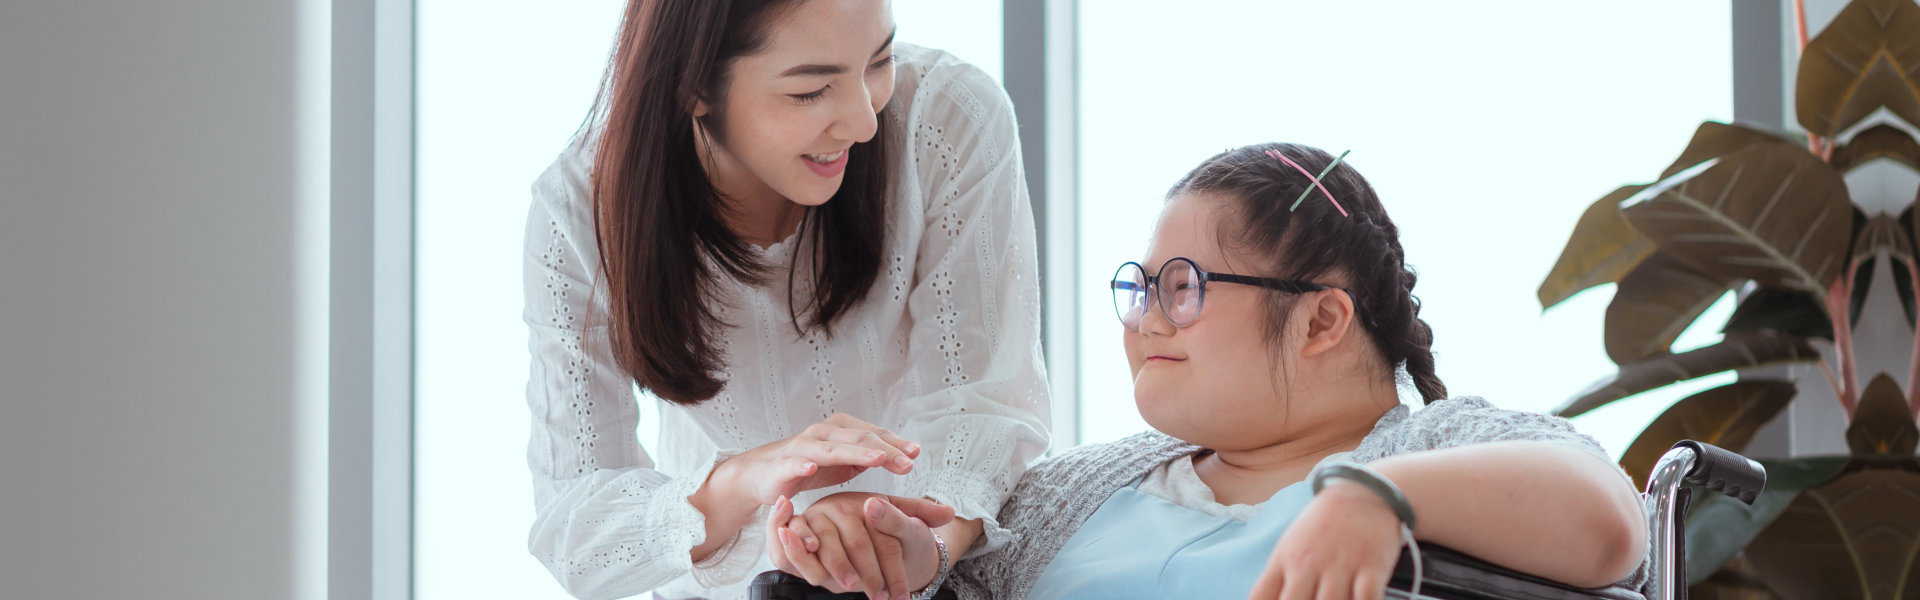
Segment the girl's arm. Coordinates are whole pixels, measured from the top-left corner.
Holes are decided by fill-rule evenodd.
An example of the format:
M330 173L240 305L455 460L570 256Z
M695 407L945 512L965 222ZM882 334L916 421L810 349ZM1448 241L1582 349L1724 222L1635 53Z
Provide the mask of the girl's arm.
M1504 441L1419 452L1381 459L1368 465L1401 488L1414 508L1418 527L1415 536L1515 570L1581 587L1600 587L1622 580L1640 564L1645 553L1647 532L1644 512L1633 486L1614 465L1595 454L1556 442ZM1367 490L1348 483L1337 487L1371 496Z

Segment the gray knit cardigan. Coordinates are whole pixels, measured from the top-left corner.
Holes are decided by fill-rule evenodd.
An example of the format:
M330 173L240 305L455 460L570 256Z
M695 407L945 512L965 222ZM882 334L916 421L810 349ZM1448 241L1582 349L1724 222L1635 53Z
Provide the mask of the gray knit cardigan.
M1015 533L1012 541L992 552L957 563L947 584L963 599L1024 599L1055 555L1111 494L1168 461L1197 452L1202 448L1151 430L1115 442L1077 447L1045 462L1027 472L998 514L1000 524ZM1460 397L1435 402L1415 412L1402 405L1386 413L1346 460L1364 463L1395 455L1488 442L1519 440L1566 442L1606 458L1605 451L1592 438L1580 433L1565 419L1535 413L1500 409L1477 397ZM1618 585L1637 590L1646 582L1648 564L1644 558L1640 567Z

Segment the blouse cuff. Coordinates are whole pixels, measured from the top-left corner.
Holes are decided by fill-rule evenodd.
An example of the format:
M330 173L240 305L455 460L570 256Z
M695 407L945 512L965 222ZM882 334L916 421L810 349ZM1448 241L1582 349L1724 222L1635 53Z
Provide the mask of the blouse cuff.
M691 476L673 480L669 485L680 486L665 491L676 501L668 503L668 517L672 526L689 528L693 532L690 543L678 553L697 584L706 588L723 587L745 579L765 548L765 533L754 524L763 523L768 513L767 507L760 507L748 526L737 531L726 543L699 562L691 562L692 549L706 542L705 515L692 505L690 498L709 478L714 468L739 453L735 451L720 451L715 454L705 467Z
M770 513L769 507L762 506L756 512L749 525L736 532L729 541L705 559L693 565L691 571L694 581L700 586L706 588L718 588L736 583L746 578L758 563L760 555L766 552L765 529L759 525L764 524Z
M977 473L956 470L951 470L929 474L925 481L931 481L920 495L955 508L955 517L960 519L979 520L982 526L982 535L972 548L958 553L956 560L962 560L992 552L1007 544L1014 538L1014 533L1000 525L997 519L998 511L1007 494L998 490Z

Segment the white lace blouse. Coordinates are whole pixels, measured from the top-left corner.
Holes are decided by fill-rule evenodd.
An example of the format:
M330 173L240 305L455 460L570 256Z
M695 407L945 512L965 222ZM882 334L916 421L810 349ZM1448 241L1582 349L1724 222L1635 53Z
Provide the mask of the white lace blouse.
M942 52L899 43L895 94L889 109L895 194L882 272L863 302L834 325L834 336L798 335L789 321L785 276L756 288L735 282L722 292L726 387L717 397L691 408L634 393L633 380L616 367L607 342L606 298L599 271L589 192L593 143L574 143L535 183L525 242L525 314L533 357L527 398L533 422L528 454L537 508L528 546L570 593L583 598L617 598L655 590L664 597L744 598L747 577L770 568L760 523L744 528L702 564L692 564L690 551L705 540L703 516L685 500L703 483L714 464L735 453L789 436L839 411L890 429L924 447L913 472L905 477L873 470L842 486L802 494L794 500L801 507L834 491L857 490L936 499L985 524L983 552L1007 540L994 515L1017 481L1047 447L1048 392L1041 352L1035 234L1011 104L1002 89L983 72ZM640 402L661 402L660 447L642 448L635 433ZM764 250L761 257L783 272L791 260L789 241Z

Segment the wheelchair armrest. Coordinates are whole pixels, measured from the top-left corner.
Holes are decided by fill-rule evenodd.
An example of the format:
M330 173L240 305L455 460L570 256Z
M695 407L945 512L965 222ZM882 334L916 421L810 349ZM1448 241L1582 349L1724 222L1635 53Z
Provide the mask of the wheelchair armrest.
M1646 600L1638 591L1617 587L1591 589L1572 586L1504 568L1443 546L1420 543L1423 577L1420 591L1421 596L1446 600ZM1404 593L1410 588L1413 577L1412 553L1403 549L1388 587Z

